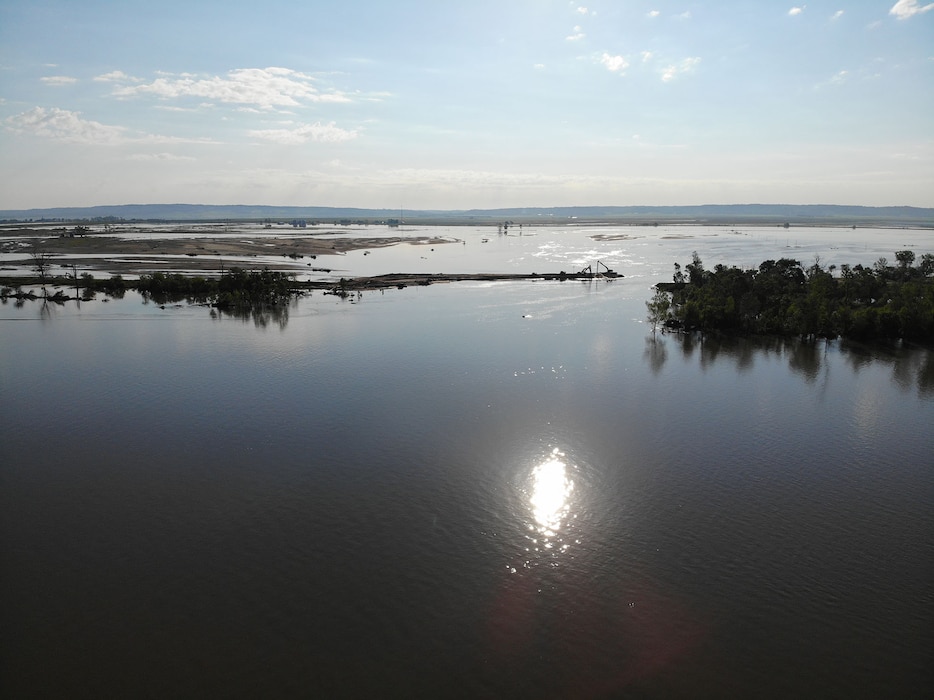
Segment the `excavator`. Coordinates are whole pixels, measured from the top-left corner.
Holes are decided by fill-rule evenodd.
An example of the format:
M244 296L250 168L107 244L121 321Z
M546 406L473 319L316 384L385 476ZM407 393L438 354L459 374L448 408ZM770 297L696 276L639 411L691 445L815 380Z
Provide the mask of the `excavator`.
M596 263L596 271L594 271L593 266L589 265L582 269L579 274L582 275L588 275L594 278L615 278L620 275L598 260ZM599 271L602 265L604 272Z

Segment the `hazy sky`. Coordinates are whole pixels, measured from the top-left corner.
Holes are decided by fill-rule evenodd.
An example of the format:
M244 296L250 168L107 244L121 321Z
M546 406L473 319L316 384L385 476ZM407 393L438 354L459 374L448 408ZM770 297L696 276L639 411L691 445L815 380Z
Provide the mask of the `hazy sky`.
M0 0L0 208L184 202L454 209L527 206L741 203L809 203L934 206L934 5L915 0L814 0L798 5L772 0L699 2L672 0L362 0L306 1Z

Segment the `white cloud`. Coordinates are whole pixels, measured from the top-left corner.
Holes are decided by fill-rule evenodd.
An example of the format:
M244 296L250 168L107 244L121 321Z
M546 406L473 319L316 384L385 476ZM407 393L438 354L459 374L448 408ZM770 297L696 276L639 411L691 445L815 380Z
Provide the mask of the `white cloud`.
M263 69L238 69L230 71L226 76L214 76L206 78L198 78L190 74L180 74L161 77L147 84L117 88L113 94L122 97L131 97L148 94L163 98L197 97L228 103L253 105L266 109L285 106L297 106L304 102L350 102L349 97L339 92L322 93L318 90L311 76L285 68L270 67Z
M686 20L690 19L692 15L690 11L685 11L675 16L676 19L681 20Z
M844 14L844 10L838 10L832 15L831 20L831 21L835 21L841 18Z
M357 137L358 133L356 130L348 130L337 127L333 122L326 124L317 122L313 124L303 124L293 129L278 129L256 130L250 131L250 135L261 139L284 144L301 144L309 141L320 142L341 142L351 140Z
M652 10L647 13L647 17L651 18L652 19L656 18L660 15L660 11L656 10Z
M575 26L573 30L574 33L566 37L566 41L578 41L582 39L586 36L583 32L581 26Z
M640 55L643 63L647 62L653 58L653 54L651 51L643 50Z
M584 15L590 14L589 13L589 11L587 7L580 6L576 8L577 13Z
M121 127L107 125L81 118L79 113L55 108L36 107L28 111L8 118L3 122L7 128L13 131L66 142L100 144L115 144L126 140L126 130Z
M676 64L672 64L663 69L662 74L662 82L669 82L681 75L691 73L702 60L698 57L688 57Z
M190 161L194 161L195 158L188 156L183 156L164 152L159 153L146 153L134 154L128 157L128 160L135 161L151 162Z
M619 55L614 56L607 53L603 53L600 59L600 63L610 71L622 74L624 74L625 70L629 67L629 63L623 56Z
M546 68L546 64L538 63L533 65L534 70L542 70Z
M103 124L99 122L82 118L80 113L56 108L36 107L28 111L9 117L2 122L7 129L16 133L35 136L63 142L99 145L117 145L133 143L165 144L199 143L203 144L216 143L210 139L192 139L141 133L132 133L125 127Z
M56 87L73 84L77 82L76 78L68 76L48 76L40 78L40 81L47 85Z
M890 9L889 13L901 20L907 19L917 14L925 13L934 9L934 2L923 6L919 5L918 0L898 0L894 6Z
M821 90L826 87L831 86L838 86L848 82L851 77L850 72L844 69L837 72L827 80L817 84L814 87L815 90Z
M133 77L119 70L115 70L108 73L96 76L92 79L95 81L102 82L141 82L141 79Z
M806 6L800 7L796 6L791 8L788 12L788 16L796 16L802 14Z

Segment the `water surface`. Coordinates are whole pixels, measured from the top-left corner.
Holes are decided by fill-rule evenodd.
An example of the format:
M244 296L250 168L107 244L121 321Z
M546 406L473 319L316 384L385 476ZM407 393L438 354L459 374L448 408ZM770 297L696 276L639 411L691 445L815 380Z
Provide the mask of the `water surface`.
M786 244L726 236L602 241L544 231L520 243L491 237L490 265L575 264L597 256L628 276L610 283L467 283L365 293L351 303L315 293L264 326L197 307L144 305L138 297L43 308L39 302L0 306L0 651L2 688L6 696L536 697L924 697L931 687L934 646L934 442L934 363L930 352L915 349L652 336L643 320L650 285L696 249L712 267L731 249L739 263ZM842 263L861 245L868 264L888 242L877 234L842 251ZM823 240L798 244L833 254L830 232ZM394 255L418 254L419 246L375 251Z

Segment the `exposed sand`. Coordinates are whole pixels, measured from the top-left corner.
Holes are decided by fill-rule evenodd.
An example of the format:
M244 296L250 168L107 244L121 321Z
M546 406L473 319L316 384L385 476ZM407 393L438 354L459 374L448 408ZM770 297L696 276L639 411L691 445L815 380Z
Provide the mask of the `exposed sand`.
M4 267L33 268L32 253L41 252L51 254L53 268L59 264L58 255L68 255L67 262L81 268L114 273L135 273L156 269L176 269L218 271L225 258L244 258L264 256L263 266L272 269L295 269L295 259L301 258L307 263L319 256L338 255L352 250L381 248L400 244L435 245L452 242L450 238L399 235L390 237L332 237L325 234L291 234L278 237L256 230L210 231L206 236L203 231L139 226L134 226L132 239L91 234L65 238L47 228L23 227L5 227L1 234L11 239L0 242L0 252L23 255L23 259L4 262ZM269 260L270 257L282 257L281 264ZM327 268L326 258L318 264ZM120 256L146 256L138 258L125 258ZM177 237L188 232L191 237Z

